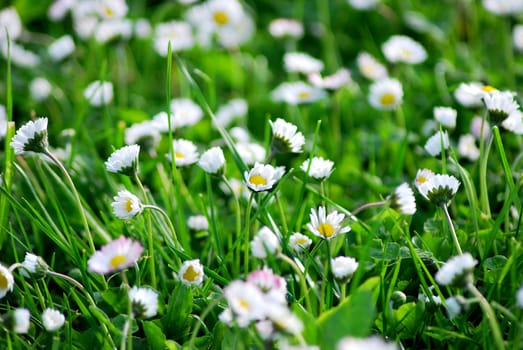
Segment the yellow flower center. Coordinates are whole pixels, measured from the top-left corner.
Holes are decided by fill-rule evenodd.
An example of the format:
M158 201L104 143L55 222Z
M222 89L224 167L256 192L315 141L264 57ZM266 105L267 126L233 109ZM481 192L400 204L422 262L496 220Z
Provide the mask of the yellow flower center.
M389 106L393 105L395 101L395 97L394 94L390 93L386 93L382 95L380 99L380 103L384 106Z
M6 277L7 276L3 276L5 275L0 273L0 289L6 289L8 286L8 281Z
M299 99L306 99L310 97L311 96L310 92L306 91L301 91L303 92L299 92L298 95Z
M424 176L419 176L419 178L417 180L418 183L421 184L425 183L427 180Z
M128 199L125 206L125 209L129 214L132 210L132 200L130 199Z
M318 226L318 231L322 237L328 238L331 237L334 233L334 227L328 223L323 223Z
M175 152L175 157L177 158L181 158L181 159L185 158L184 154L183 154L179 152Z
M309 241L305 238L299 238L296 242L297 245L303 245L307 243Z
M227 24L229 20L227 15L226 13L222 11L217 11L219 12L215 12L213 16L214 21L219 25L223 25Z
M239 301L239 305L244 309L250 309L250 304L244 299L240 299Z
M489 85L486 85L482 87L481 90L485 92L492 92L497 91L497 89Z
M113 268L117 268L123 264L127 259L124 255L117 255L113 257L112 257L110 261L110 266Z
M267 182L265 178L260 175L253 175L249 178L249 182L254 185L257 186L263 186L267 185Z
M112 9L108 6L105 6L104 11L108 18L109 17L113 17L114 13Z
M182 276L184 280L191 282L195 281L195 280L199 277L200 273L196 271L193 267L194 266L189 266Z
M412 57L412 52L407 49L403 48L401 50L401 54L402 54L404 58L408 59Z

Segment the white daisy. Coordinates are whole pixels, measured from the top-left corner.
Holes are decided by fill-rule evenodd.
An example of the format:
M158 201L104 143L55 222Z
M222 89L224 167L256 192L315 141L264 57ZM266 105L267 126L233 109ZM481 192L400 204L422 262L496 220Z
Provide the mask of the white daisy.
M512 112L501 124L505 129L510 131L518 135L519 135L523 134L523 113L519 110Z
M47 130L48 118L40 118L33 121L28 122L18 129L15 135L12 139L10 145L14 150L16 155L22 155L28 152L42 153L47 151L48 145Z
M247 185L252 191L258 192L270 190L282 176L284 171L281 167L276 168L269 164L265 164L256 163L253 168L249 171L244 171L244 178Z
M286 305L277 304L273 303L266 304L267 308L267 317L273 324L276 329L282 332L289 334L296 335L301 334L304 328L303 322L292 312L289 309Z
M140 123L136 123L125 129L125 143L128 145L134 144L138 144L146 150L155 150L161 140L161 136L159 131L156 127L156 123L153 121L147 120Z
M105 163L106 168L109 172L122 174L126 175L130 175L138 171L138 158L140 149L140 145L129 145L121 148L113 152Z
M272 91L271 96L272 100L278 102L283 102L287 103L291 105L295 105L305 103L310 103L318 101L326 96L326 92L323 90L316 87L310 85L302 81L298 81L294 82L285 82L281 84Z
M266 259L268 254L275 254L280 248L280 242L278 238L274 232L266 226L263 226L257 233L250 243L252 256L261 259Z
M248 107L247 103L244 99L236 98L238 99L233 99L228 102L220 107L217 111L215 115L215 122L219 125L223 127L227 127L232 123L234 119L239 118L246 116L248 111Z
M202 119L204 114L202 108L190 99L186 98L178 98L171 101L171 109L176 127L192 126Z
M307 249L312 243L312 240L308 237L300 233L293 233L289 238L289 247L298 253L303 251Z
M463 297L458 295L458 296L447 298L445 301L445 306L446 304L448 318L451 320L458 316L464 309L464 308L467 304L467 300Z
M308 229L315 235L324 239L331 239L339 234L348 232L352 229L348 226L343 227L341 224L345 217L345 215L334 210L327 215L325 207L319 206L317 210L311 207L310 218L310 223L307 224Z
M510 91L496 91L489 94L484 94L483 99L485 106L489 112L490 121L495 124L499 124L503 121L513 113L519 110L519 104L514 100L515 94Z
M225 159L223 151L220 147L213 147L202 154L198 163L199 166L206 172L210 174L220 174L224 172L225 163Z
M150 37L152 32L152 28L149 20L145 18L139 18L135 20L133 27L133 32L135 37L138 38L142 39L146 39Z
M365 338L344 337L337 343L337 350L392 350L397 350L400 348L394 343L389 343L380 337L375 335Z
M379 0L348 0L349 4L354 8L360 10L368 10L374 8L381 1Z
M451 258L441 266L435 276L436 281L443 286L462 286L472 281L472 272L477 262L471 255L471 254L467 252L465 253Z
M458 154L462 157L469 159L470 161L474 161L478 159L480 155L480 151L476 144L476 140L474 136L470 134L460 136L458 143Z
M257 270L252 272L247 275L246 281L255 285L263 292L268 301L282 305L286 305L287 284L284 278L280 276L275 274L270 268L264 267L263 269Z
M274 122L270 120L269 121L272 131L272 148L279 152L285 152L300 153L305 142L304 137L302 133L297 131L297 126L282 119L280 117Z
M51 308L46 308L42 314L42 321L45 329L49 332L53 332L59 330L64 325L65 321L65 316L58 310Z
M84 93L84 97L89 101L91 105L97 107L111 103L113 96L113 85L111 82L101 81L94 81L85 88Z
M2 55L7 59L9 53L12 63L18 66L26 68L33 68L37 66L40 62L40 57L36 54L26 49L22 46L14 42L9 42L9 51L8 48L8 44L7 40L3 41L0 40L0 47Z
M417 172L415 180L415 184L419 191L419 187L431 179L435 174L434 172L429 169L424 168L426 169L419 169Z
M368 79L373 80L379 80L384 79L388 77L388 73L386 67L382 64L377 61L373 56L366 52L360 52L357 57L357 63L358 69L363 76Z
M436 174L428 179L427 181L418 186L419 193L428 200L437 205L446 204L453 198L457 191L461 183L452 175L440 174Z
M514 48L518 51L523 51L523 25L519 24L513 27L512 36L512 41Z
M130 219L135 216L141 213L143 208L138 197L126 190L120 190L117 195L113 197L114 201L110 204L112 205L114 215L121 219Z
M304 32L303 24L299 21L292 19L283 18L279 18L271 21L269 25L269 31L272 36L276 38L288 37L292 38L297 39L301 38L303 36Z
M133 314L135 318L140 319L145 319L153 317L157 314L158 310L158 293L150 288L140 287L134 286L129 290L128 297L131 302Z
M11 41L15 41L21 34L23 29L21 20L15 7L11 6L3 9L0 13L0 42L7 42L7 32Z
M264 294L260 290L258 287L250 283L238 280L233 281L223 289L223 294L227 301L229 307L232 312L233 318L241 325L247 326L251 321L263 319L266 315L266 307Z
M453 129L456 126L457 110L454 109L450 107L434 107L433 111L434 117L435 119L445 127Z
M246 165L253 165L264 161L266 157L266 152L264 147L256 143L250 142L242 142L236 144L235 147L240 157Z
M9 269L1 264L0 265L0 299L2 299L7 293L12 291L14 286L14 279L12 274Z
M448 149L450 144L449 143L449 139L447 131L438 131L426 141L424 148L431 156L436 156L441 153L443 149Z
M51 21L58 21L63 19L76 3L76 0L55 0L51 5L48 10L47 15Z
M48 98L52 91L52 85L47 79L40 77L34 79L30 81L29 89L31 97L36 101L40 102Z
M454 92L454 96L457 101L463 106L468 107L477 107L483 104L482 98L482 94L477 93L484 87L484 84L477 82L471 82L467 83L460 83L458 87Z
M312 160L306 160L301 164L300 169L305 172L310 176L316 179L320 180L324 180L328 178L331 174L334 166L334 162L330 160L327 160L321 157L313 157Z
M199 259L195 259L193 260L188 260L184 261L179 271L178 276L181 282L186 285L191 286L196 286L201 287L203 282L204 274L204 269L201 264Z
M198 161L199 155L197 151L197 147L190 141L183 139L178 139L173 141L173 148L176 166L178 167L187 166L195 163ZM172 156L169 152L166 156L169 161L172 161Z
M88 261L88 270L95 273L102 274L107 274L116 271L122 270L134 265L140 257L144 249L140 243L124 236L120 236L119 238L110 242L102 247L101 250L95 252Z
M523 285L517 290L516 295L516 304L519 308L523 309Z
M496 0L483 0L482 2L485 9L493 14L502 16L511 15L519 13L523 10L523 1L519 0L502 0L504 1Z
M315 86L319 88L331 90L335 90L339 89L343 87L348 87L354 89L356 85L355 84L351 77L351 74L349 70L344 68L342 68L330 75L322 77L319 73L310 74L308 77L309 82Z
M359 265L355 258L350 257L340 256L330 260L332 273L336 280L343 282L346 282L351 279Z
M207 231L209 227L209 224L207 218L203 215L196 215L194 216L190 216L187 221L187 225L191 230L198 231Z
M24 269L37 277L44 277L47 273L49 271L49 267L45 261L39 256L26 252L24 260L22 264Z
M322 61L311 56L305 53L299 52L289 52L284 54L283 61L284 59L284 67L287 72L293 72L306 74L306 75L320 72L325 67Z
M390 78L386 78L379 80L375 81L370 87L369 94L369 101L372 106L378 109L383 110L392 110L402 103L403 93L402 85L398 80Z
M411 64L417 64L425 61L427 57L427 53L422 45L407 36L401 35L392 35L382 46L382 50L384 55L389 62L394 63L401 62Z
M18 334L27 334L29 330L30 324L30 312L28 309L24 308L16 308L13 313L13 323L14 323L12 327L13 331ZM5 319L4 322L5 324Z
M128 7L125 0L99 0L95 3L97 3L97 10L99 15L103 18L107 20L117 19L125 17L128 11Z
M132 34L133 26L133 22L129 19L113 19L100 22L94 33L94 37L97 42L103 44L107 43L113 40L120 39L126 40L130 38Z
M406 215L413 215L416 211L416 204L414 194L411 188L407 183L403 183L395 189L388 199L390 202L391 207Z

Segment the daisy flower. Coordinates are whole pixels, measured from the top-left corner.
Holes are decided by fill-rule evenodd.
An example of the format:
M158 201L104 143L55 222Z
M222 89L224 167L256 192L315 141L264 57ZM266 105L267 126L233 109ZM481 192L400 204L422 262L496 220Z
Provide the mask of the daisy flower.
M284 172L284 167L278 167L276 168L269 164L263 165L265 164L256 163L253 168L249 171L244 171L244 178L247 185L252 191L257 192L266 191L272 189L275 184L282 176Z
M225 159L223 151L220 147L213 147L202 154L198 163L198 164L206 173L218 175L223 173L225 169Z
M388 198L391 207L406 215L413 215L416 211L416 204L414 194L411 188L407 183L403 183L395 189L393 193Z
M436 174L428 179L428 180L417 187L422 196L434 204L439 205L445 204L449 203L456 193L459 187L460 183L454 176L450 175L446 175Z
M351 77L351 74L349 70L344 68L342 68L330 75L322 77L319 73L314 73L309 75L308 78L309 82L315 86L322 89L335 90L339 89L343 87L348 87L354 89L356 86L354 82Z
M154 151L157 147L161 140L161 136L159 131L156 127L156 122L148 120L140 123L136 123L129 127L125 129L125 142L127 145L136 144L142 146L145 150Z
M472 281L472 272L477 262L471 255L471 254L467 252L465 253L451 258L443 264L436 274L435 278L438 283L443 286L463 286Z
M263 292L266 297L268 301L276 303L280 305L286 305L287 284L284 278L280 276L275 274L270 268L264 267L263 269L257 270L252 272L247 276L246 281L255 285Z
M438 131L427 140L425 144L424 149L432 156L437 156L445 149L449 149L449 139L447 131Z
M318 101L326 96L326 92L323 90L316 87L310 85L302 81L298 81L296 82L285 82L281 84L277 87L271 92L271 97L273 101L279 102L283 102L287 103L291 105L296 105L304 103L310 103Z
M200 287L202 285L204 276L204 270L201 264L199 259L192 260L188 260L183 263L179 271L178 276L182 283L188 286L196 286Z
M173 140L173 146L175 162L177 167L187 166L195 163L198 161L199 155L197 151L197 147L190 141L183 139ZM169 152L166 156L170 162L172 160L172 156Z
M384 55L389 62L394 63L401 62L411 64L417 64L426 60L427 54L423 46L408 36L398 35L392 35L382 46L382 50Z
M2 299L7 293L12 291L14 286L14 279L12 274L9 269L1 264L0 265L0 299Z
M195 216L190 216L187 221L187 225L191 230L198 231L204 231L208 230L209 226L207 218L203 215L197 215Z
M377 61L373 56L366 52L360 52L357 57L357 65L358 69L363 76L368 79L373 80L379 80L384 79L388 77L388 73L386 67L382 64Z
M482 94L477 93L485 86L479 82L470 82L468 83L460 83L458 87L454 92L454 97L462 106L467 107L477 107L483 104L482 98Z
M251 283L238 280L233 281L223 289L223 293L233 316L232 319L235 319L239 326L247 326L251 321L263 319L266 315L266 306L264 294L260 290L258 287Z
M25 308L16 308L15 310L8 313L7 315L3 316L3 323L7 328L12 330L18 334L27 334L29 330L30 324L30 311Z
M46 331L51 332L57 331L64 325L65 321L65 316L58 310L51 308L46 308L42 314L42 322Z
M342 283L346 283L351 279L359 265L355 258L350 257L341 256L331 259L331 269L332 273L336 280Z
M484 94L483 99L485 106L489 112L490 121L495 125L497 125L501 123L513 113L519 110L519 106L514 97L514 93L510 91L496 91L489 94Z
M474 136L470 134L460 136L458 143L458 154L462 157L469 159L470 161L474 161L478 159L480 155L480 151L476 144L476 140Z
M48 47L47 51L52 60L56 62L60 61L73 53L75 49L75 45L73 40L70 35L64 35L51 43Z
M523 25L519 24L521 25L515 25L512 32L512 41L514 48L518 51L523 51Z
M433 111L434 117L439 123L445 127L452 129L455 128L456 124L457 112L456 110L450 107L434 107Z
M352 229L348 226L343 227L341 224L345 217L345 215L334 210L327 215L325 207L319 206L317 210L311 207L310 218L310 223L307 224L308 229L315 235L320 237L324 239L330 239L334 238L337 234L349 232Z
M305 250L312 244L312 240L308 237L300 233L293 233L289 238L289 247L295 251L295 252L299 253Z
M280 248L280 242L278 238L274 232L266 226L263 226L257 233L250 243L252 256L261 259L266 259L268 254L275 254Z
M348 3L354 8L360 10L368 10L374 8L381 1L379 0L348 0Z
M44 277L47 273L49 271L49 267L42 257L26 252L24 260L22 264L23 268L27 271L32 274L36 277Z
M158 293L150 288L141 287L133 286L129 291L128 296L132 306L132 311L135 318L140 319L145 319L153 317L157 314L158 310Z
M337 345L337 350L370 350L368 349L377 350L399 350L397 344L393 343L389 343L384 340L378 336L375 335L365 338L345 337L340 340Z
M117 195L113 197L114 201L111 203L113 210L114 215L121 219L129 219L141 213L143 208L138 197L126 190L120 190Z
M177 99L173 99L170 103L170 108L173 115L174 120L174 124L178 127L191 126L195 124L202 119L204 114L202 108L190 99L186 98L179 98Z
M9 33L9 37L11 41L15 41L22 33L23 28L21 19L15 7L11 6L4 9L0 11L0 42L7 42L7 33Z
M448 318L451 320L458 316L465 309L467 305L467 300L463 297L459 295L458 296L452 297L445 299L445 306L446 304Z
M10 145L14 150L16 155L22 155L28 152L41 153L47 152L48 145L47 130L48 118L41 118L28 122L18 129L11 141Z
M133 145L125 146L113 152L105 163L106 168L109 172L122 174L129 176L138 172L138 157L140 149L140 145Z
M519 135L523 134L523 112L522 112L518 110L513 112L504 120L503 121L501 125L507 130L508 130L518 135Z
M428 181L435 175L435 173L429 169L423 168L425 169L419 169L417 172L415 180L415 184L418 189L422 185Z
M96 4L97 8L96 9L99 15L106 20L110 20L122 18L126 15L128 11L128 7L125 0L99 0Z
M380 80L375 81L370 87L369 96L369 101L372 106L380 110L393 110L402 103L403 93L402 85L398 80L391 78L385 78Z
M238 118L243 117L247 114L248 110L248 106L247 102L243 99L238 98L231 100L224 105L219 108L216 113L214 122L223 127L227 127L232 123L234 119Z
M328 178L331 174L334 166L334 162L330 160L327 160L321 157L314 157L310 160L306 160L301 164L300 169L308 174L309 176L319 180L324 180Z
M30 82L29 89L31 97L36 101L41 102L48 98L52 91L52 86L48 80L41 77L39 77L34 79Z
M269 32L273 37L278 38L287 37L297 39L301 38L303 36L304 32L303 24L299 21L292 19L283 18L279 18L271 21L269 25Z
M523 10L523 1L517 0L505 0L501 1L497 0L482 0L483 5L487 11L493 14L502 16L511 15L519 13Z
M119 238L110 242L102 247L101 250L95 252L88 261L88 270L95 273L102 274L107 274L116 271L122 270L134 265L140 257L144 249L140 243L124 236L120 236Z
M523 309L523 285L517 290L516 295L516 304L519 308Z
M154 30L153 43L154 50L162 57L166 57L168 53L168 47L170 42L172 52L177 52L193 48L195 44L195 39L193 35L192 29L190 24L186 22L173 20L168 22L157 24Z
M267 303L267 317L272 323L276 329L282 332L293 335L297 335L302 333L304 328L303 322L286 306L281 304Z
M304 137L302 133L297 131L297 126L282 119L278 118L275 122L269 121L272 131L272 149L278 152L285 152L300 153L305 142Z
M306 74L306 75L319 72L324 69L324 65L322 61L311 56L305 53L297 52L288 52L283 56L284 62L284 67L287 72L293 72Z
M235 145L237 151L239 155L243 162L247 165L253 165L264 161L266 157L266 153L265 148L257 143L251 142L240 142Z
M101 81L94 81L85 88L84 93L84 97L89 101L92 106L98 107L109 104L113 98L113 85L111 82Z

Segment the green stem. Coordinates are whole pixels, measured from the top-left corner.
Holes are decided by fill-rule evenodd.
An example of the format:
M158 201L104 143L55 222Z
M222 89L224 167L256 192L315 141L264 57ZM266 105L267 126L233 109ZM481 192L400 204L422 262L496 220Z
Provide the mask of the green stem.
M152 286L156 288L157 286L156 270L154 244L152 222L151 218L150 213L146 213L145 216L147 224L147 239L150 258L151 274L151 282ZM147 194L144 187L139 178L137 172L134 172L134 178L142 194L145 205L147 205L148 201Z
M379 207L387 204L387 201L380 201L378 202L373 202L364 204L360 206L352 211L352 215L356 215L360 212L367 209L375 207Z
M515 185L511 170L506 155L502 141L499 129L497 126L493 126L493 131L494 137L496 144L501 160L510 193L514 192ZM515 205L519 210L521 206L519 201L515 201ZM511 197L507 195L507 199Z
M149 204L141 206L145 209L151 209L156 211L160 213L164 218L171 232L172 236L168 238L168 240L174 247L183 251L183 247L180 244L177 237L176 231L170 218L166 211L159 207L155 205L152 205Z
M347 282L346 284L344 281L340 287L340 302L341 302L345 299L346 295Z
M253 202L254 198L255 192L252 192L249 200L245 216L245 228L243 234L243 244L238 244L238 257L240 256L243 245L244 252L244 274L247 274L249 270L249 259L250 249L249 245L250 227L250 216ZM240 270L241 263L239 258L237 259L238 271Z
M440 206L444 213L451 232L452 237L457 250L460 255L464 254L463 253L458 240L455 230L452 220L448 211L447 205L445 203L441 203Z
M238 196L225 176L226 175L222 175L222 179L225 184L229 190L233 197L236 213L236 239L240 240L241 234L241 209L239 200ZM229 248L232 249L232 240ZM230 238L233 235L229 235ZM236 272L239 273L239 271Z
M214 237L214 241L216 248L217 255L220 265L223 260L223 250L218 230L216 226L216 218L215 213L214 202L212 194L212 188L210 175L206 173L206 183L208 199L208 204L210 208L210 217L211 221L212 233Z
M283 236L287 236L289 233L289 232L286 220L287 215L285 213L280 197L279 193L275 194L276 201L278 206L281 218L281 222L283 227Z
M488 158L493 139L494 138L490 135L487 140L482 141L480 144L480 167L479 171L480 193L480 201L483 213L489 218L491 217L490 205L488 195L487 169ZM483 126L482 124L481 133L483 136Z
M285 255L280 253L278 257L287 263L295 272L298 276L301 290L302 294L304 297L307 310L311 315L312 313L312 306L310 298L308 289L306 283L306 279L303 271L299 267L292 259Z

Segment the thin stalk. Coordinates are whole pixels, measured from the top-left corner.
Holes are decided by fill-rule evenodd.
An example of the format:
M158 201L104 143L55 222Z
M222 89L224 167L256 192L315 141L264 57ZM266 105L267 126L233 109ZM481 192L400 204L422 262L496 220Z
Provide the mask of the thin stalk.
M305 304L308 312L312 314L312 306L308 290L306 283L306 279L304 273L293 260L284 254L279 253L278 257L288 264L295 272L298 275L301 291L303 295L305 300Z
M156 211L160 213L164 218L170 230L172 235L171 240L172 238L172 243L175 247L175 248L179 249L183 251L183 247L180 244L177 237L176 231L170 218L166 211L159 207L155 205L146 204L146 205L141 206L145 209L151 209Z
M447 205L445 203L441 203L440 206L444 213L449 226L454 243L459 254L462 255L463 253L458 240L455 230L452 220L448 211Z
M480 202L483 212L486 216L490 218L491 214L489 200L488 195L487 172L487 168L488 158L493 139L492 135L490 135L487 140L483 140L480 144L480 164L479 173L480 195ZM483 134L483 125L482 123L481 134Z
M63 165L50 151L46 149L43 153L47 156L57 165L64 175L72 191L79 210L83 225L87 235L89 245L93 253L96 251L93 239L91 234L86 216L84 210L79 194L68 172Z
M289 233L289 232L286 220L287 215L285 213L279 194L275 194L276 201L278 206L281 218L284 234L286 237Z
M502 334L494 312L492 308L489 303L482 294L475 286L472 282L468 282L466 286L470 293L474 295L479 301L481 307L486 316L493 334L494 339L497 349L501 349L501 350L505 349Z
M243 233L242 241L247 245L244 249L244 264L245 268L244 270L244 274L247 274L249 270L249 260L250 248L248 245L249 241L250 223L250 216L253 202L255 193L252 192L249 200L245 216L245 229ZM238 244L237 251L238 256L237 263L238 267L237 270L240 271L241 263L239 257L241 253L242 248L242 244Z
M196 324L192 332L191 333L191 337L189 341L188 349L192 349L193 345L201 326L202 325L204 320L215 307L221 302L223 298L217 298L207 306L207 308L203 311L201 315L198 319L199 322L196 322Z
M326 294L328 279L328 275L330 264L330 246L329 241L326 241L325 247L326 251L326 257L327 255L326 261L324 264L324 268L323 272L322 281L320 303L320 313L324 311L326 311L325 310L327 306L326 298Z
M146 216L147 228L147 237L149 253L150 257L151 273L151 282L153 287L157 288L156 268L155 259L154 244L152 224L150 213L146 213L145 218ZM147 205L148 199L147 194L144 187L139 178L137 172L134 172L134 178L142 193L143 199L145 204Z
M220 264L223 260L223 250L220 239L218 230L216 224L216 217L215 213L214 202L212 194L212 188L211 179L209 175L210 174L206 174L206 184L208 199L208 204L210 208L210 217L211 221L212 233L214 237L214 241L216 248L217 256Z
M387 204L387 201L379 201L377 202L373 202L364 204L357 208L352 211L352 215L356 215L360 212L362 211L370 208L382 206Z
M509 190L511 194L514 191L515 185L511 170L506 155L503 144L501 138L500 132L498 127L494 125L493 130L494 137L504 171ZM520 202L515 200L515 204L518 209L520 208ZM507 195L507 199L511 197Z
M340 289L340 302L341 302L345 299L346 295L346 293L347 283L345 282L341 284Z
M225 184L231 193L234 199L234 203L236 212L236 239L240 240L241 232L241 209L239 199L236 193L233 189L230 183L224 174L223 176L222 174L222 180ZM229 248L232 249L232 240ZM233 235L229 235L230 238Z

